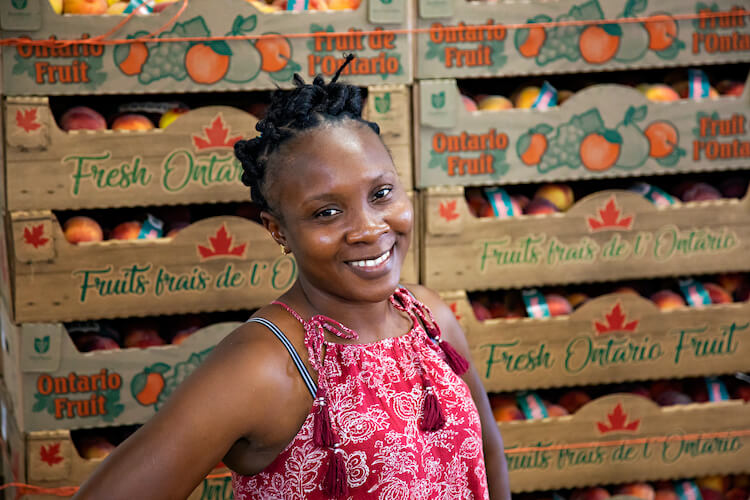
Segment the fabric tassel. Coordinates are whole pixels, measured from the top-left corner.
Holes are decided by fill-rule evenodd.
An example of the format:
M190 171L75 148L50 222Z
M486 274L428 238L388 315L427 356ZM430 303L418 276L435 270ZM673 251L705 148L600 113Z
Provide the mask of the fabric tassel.
M438 342L445 356L446 362L455 373L460 376L466 373L469 368L469 362L448 342L442 339Z
M422 415L421 430L428 432L440 430L444 425L445 421L436 395L432 386L427 383L425 390L426 394L423 402Z
M316 446L321 447L332 447L336 441L336 437L334 435L328 410L327 409L324 397L320 396L318 398L318 407L314 417L313 434L313 441Z
M324 490L327 496L331 498L341 498L348 496L348 486L346 474L346 468L343 456L343 451L338 448L338 445L334 445L332 455L329 459L329 464L324 483Z

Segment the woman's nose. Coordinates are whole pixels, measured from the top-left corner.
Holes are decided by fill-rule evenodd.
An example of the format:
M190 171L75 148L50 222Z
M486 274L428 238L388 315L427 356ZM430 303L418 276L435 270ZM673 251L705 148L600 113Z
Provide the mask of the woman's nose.
M369 209L360 211L358 215L354 217L351 227L346 235L346 241L351 244L360 243L373 243L377 241L381 235L387 232L389 228L381 213Z

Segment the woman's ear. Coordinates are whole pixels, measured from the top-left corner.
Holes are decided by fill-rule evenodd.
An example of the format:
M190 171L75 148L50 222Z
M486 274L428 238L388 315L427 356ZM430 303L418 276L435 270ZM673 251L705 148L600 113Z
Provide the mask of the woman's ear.
M286 248L287 244L286 239L281 228L281 224L278 218L273 213L263 210L260 214L261 221L266 229L271 235L274 240L280 245Z

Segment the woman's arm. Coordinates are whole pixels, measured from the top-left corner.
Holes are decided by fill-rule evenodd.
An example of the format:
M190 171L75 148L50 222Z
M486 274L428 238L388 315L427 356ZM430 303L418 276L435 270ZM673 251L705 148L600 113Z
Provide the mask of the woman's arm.
M242 326L221 342L200 366L175 391L154 417L119 446L113 452L81 487L75 499L185 499L222 459L235 442L242 437L261 432L285 418L277 414L279 392L294 392L295 381L287 374L283 348L258 325L248 324Z
M409 285L409 289L415 296L429 307L441 329L442 337L453 345L460 354L470 361L471 367L462 377L470 389L475 404L479 413L481 423L484 454L491 500L511 500L510 492L507 465L501 436L490 406L489 401L481 380L471 361L470 352L464 333L451 310L440 298L435 292L424 287L416 285Z

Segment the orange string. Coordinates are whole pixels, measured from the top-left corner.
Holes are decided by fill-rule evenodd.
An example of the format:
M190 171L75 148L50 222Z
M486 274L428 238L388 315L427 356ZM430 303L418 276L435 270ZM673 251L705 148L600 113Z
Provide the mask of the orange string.
M130 20L134 14L130 14L114 28L104 34L87 39L37 40L26 38L9 38L0 40L0 46L33 46L58 47L72 45L120 45L140 42L151 43L202 42L244 40L256 40L270 35L239 35L180 37L152 40L152 38L163 31L180 17L187 7L189 0L183 0L183 6L167 23L157 30L141 37L126 39L107 39L105 38L118 30ZM623 24L655 22L652 17L630 17L617 19L556 21L531 23L506 24L501 26L509 30L539 27L546 28L569 26L585 26L609 24ZM417 33L471 31L481 31L487 29L481 25L456 27L385 29L355 32L359 36L392 34L396 35ZM730 12L714 13L680 14L669 16L673 20L679 21L688 20L704 20L750 16L750 11L743 9ZM273 35L292 39L302 38L351 36L354 32L319 32L315 33L286 33L282 35Z
M670 436L657 436L605 441L599 441L542 446L535 446L519 448L505 449L507 455L540 451L554 451L568 449L574 449L591 448L600 446L609 447L625 445L635 445L649 443L660 443L701 439L740 437L750 436L750 429L745 430L727 431L704 433L698 433ZM73 496L78 490L79 486L44 487L15 482L0 485L0 491L13 487L18 488L20 494L43 494L64 497ZM232 476L231 472L208 474L205 479L220 479Z

